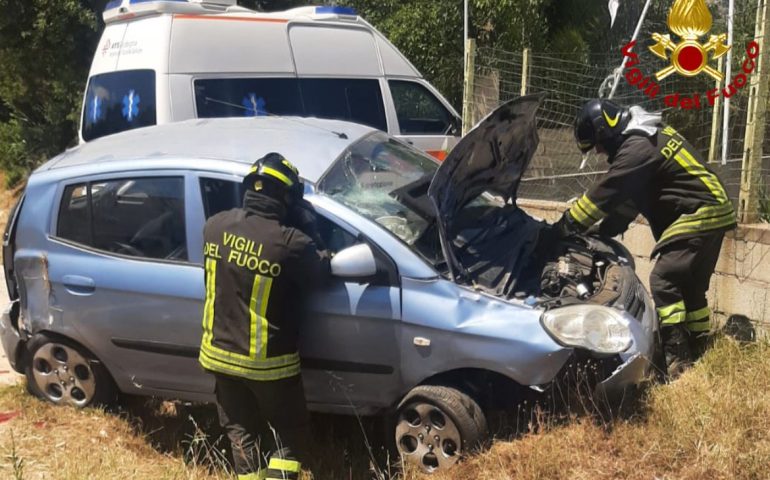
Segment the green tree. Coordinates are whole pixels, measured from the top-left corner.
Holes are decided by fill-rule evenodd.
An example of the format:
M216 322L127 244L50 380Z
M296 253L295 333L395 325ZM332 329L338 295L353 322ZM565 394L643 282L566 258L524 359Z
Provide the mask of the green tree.
M101 15L107 0L0 0L0 169L6 172L7 183L15 183L31 169L75 142L83 91L90 62L102 28ZM424 75L458 108L462 100L463 54L462 0L345 0L337 3L357 8L360 14L386 35ZM526 46L545 46L548 39L548 8L557 0L471 0L471 34L482 45L515 52ZM261 10L282 10L309 3L328 5L329 1L275 0L240 0L240 5Z
M463 2L458 0L350 0L342 3L355 7L362 16L380 30L456 108L461 105L463 80ZM470 0L471 36L477 38L480 45L516 52L525 46L544 44L547 38L546 7L551 0Z
M27 171L74 143L83 89L92 55L98 38L98 21L90 2L74 0L0 0L0 168L6 172L8 184L17 183Z

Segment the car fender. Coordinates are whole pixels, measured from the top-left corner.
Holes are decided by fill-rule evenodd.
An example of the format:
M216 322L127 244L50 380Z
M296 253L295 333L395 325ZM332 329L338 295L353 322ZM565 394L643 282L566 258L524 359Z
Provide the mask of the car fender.
M474 368L496 372L526 386L545 384L552 381L570 356L572 349L557 344L539 323L542 310L503 300L459 286L445 279L414 279L402 277L403 301L402 352L402 376L405 388L410 388L439 373L455 369Z

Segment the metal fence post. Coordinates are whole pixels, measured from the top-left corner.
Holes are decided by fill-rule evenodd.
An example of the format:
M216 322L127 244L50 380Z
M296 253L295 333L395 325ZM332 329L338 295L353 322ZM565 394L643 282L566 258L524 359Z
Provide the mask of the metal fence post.
M757 16L757 36L760 47L760 55L757 61L757 66L751 82L751 92L753 96L753 107L750 99L747 115L747 122L742 169L739 203L739 218L742 223L757 223L760 219L759 211L761 174L764 140L767 127L767 112L770 99L770 42L767 37L770 33L770 15L768 11L768 0L759 0Z
M527 93L528 84L529 68L529 59L530 49L526 47L523 51L522 62L521 87L521 96L525 96Z
M464 136L475 125L475 121L473 117L473 102L475 91L475 66L476 44L475 39L468 39L465 44L465 66L464 77L463 100L463 126L462 130Z
M719 144L720 126L720 119L721 95L718 95L715 101L712 112L712 124L709 148L708 163L712 163L716 161L717 157L717 148ZM722 72L723 66L723 57L718 58L718 71ZM714 88L721 89L722 87L722 81L717 80Z

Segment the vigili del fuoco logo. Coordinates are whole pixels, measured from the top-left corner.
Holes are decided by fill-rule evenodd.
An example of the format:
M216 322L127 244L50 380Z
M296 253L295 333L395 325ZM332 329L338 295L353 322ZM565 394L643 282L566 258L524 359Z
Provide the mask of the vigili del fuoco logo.
M669 64L655 73L653 78L644 74L638 67L640 62L637 53L633 52L636 41L631 42L622 48L622 54L629 59L625 63L625 77L628 83L643 91L651 99L658 98L661 86L655 81L662 81L674 73L687 77L694 77L704 72L720 83L725 77L714 65L715 61L724 56L732 47L726 43L726 33L711 34L705 42L700 41L712 29L712 17L705 0L675 0L668 17L668 28L679 38L672 38L671 34L653 33L652 38L656 43L649 47L649 51ZM713 106L718 97L730 98L748 83L748 75L752 73L756 67L756 59L759 55L759 43L754 39L746 46L746 56L738 73L722 88L715 88L704 93L709 106ZM701 93L677 93L664 96L664 103L670 107L678 107L687 110L701 108L704 104Z

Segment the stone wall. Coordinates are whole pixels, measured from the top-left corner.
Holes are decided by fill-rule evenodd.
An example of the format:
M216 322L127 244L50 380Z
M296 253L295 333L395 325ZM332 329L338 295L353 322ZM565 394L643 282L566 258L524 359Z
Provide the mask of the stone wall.
M732 314L742 314L763 325L765 331L770 325L770 224L759 225L742 225L736 230L727 234L723 243L721 255L708 293L709 303L717 318L723 319ZM655 242L646 223L640 217L620 239L634 256L637 268L637 272L648 289L649 274L654 264L649 258ZM557 220L568 207L566 203L531 200L519 200L518 205L533 216L552 222Z

